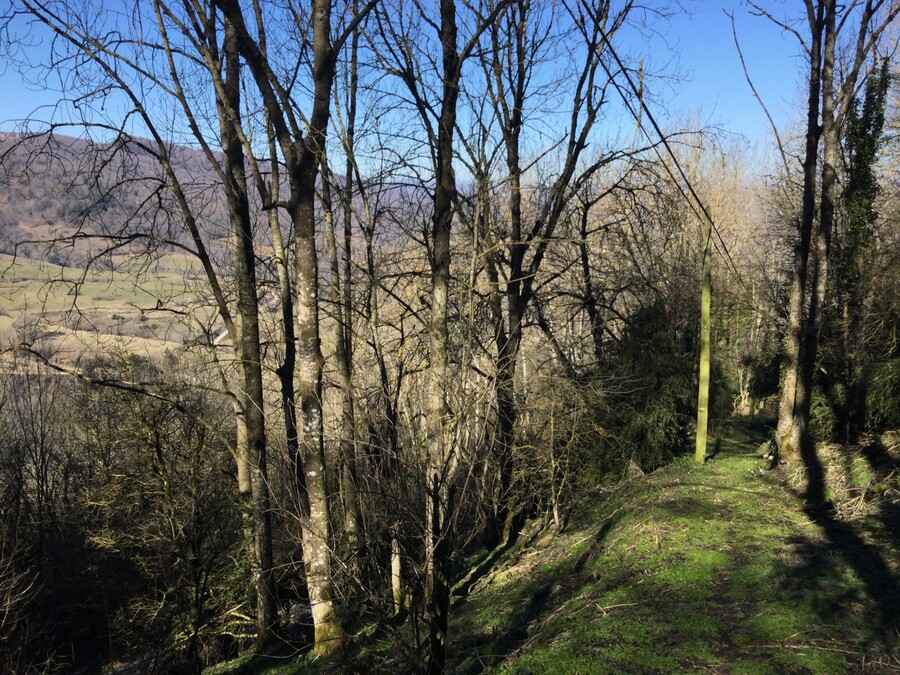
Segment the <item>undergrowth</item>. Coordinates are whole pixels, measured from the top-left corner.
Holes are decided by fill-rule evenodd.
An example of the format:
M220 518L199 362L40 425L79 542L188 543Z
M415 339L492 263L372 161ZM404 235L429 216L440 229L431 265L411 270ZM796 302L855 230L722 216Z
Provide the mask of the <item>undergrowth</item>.
M787 473L768 472L758 449L768 430L750 423L729 423L717 429L713 458L701 467L684 457L649 475L632 478L578 506L561 533L534 521L526 527L515 545L497 557L483 576L461 580L452 602L448 672L531 674L556 673L795 673L900 672L898 575L900 571L900 513L891 463L896 446L858 454L833 471L845 476L846 490L834 493L834 509L805 511L800 488ZM245 662L240 669L220 672L407 672L399 655L402 633L371 629L357 636L352 661L328 664L304 658L289 665ZM858 497L862 486L869 500L864 510L847 511L846 500Z

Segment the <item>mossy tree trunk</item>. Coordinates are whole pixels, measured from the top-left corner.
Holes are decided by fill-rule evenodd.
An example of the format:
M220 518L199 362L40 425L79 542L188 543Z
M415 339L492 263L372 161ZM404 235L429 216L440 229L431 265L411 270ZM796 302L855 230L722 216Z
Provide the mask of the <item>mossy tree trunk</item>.
M704 463L706 456L709 403L711 344L711 278L712 256L712 222L706 217L703 222L703 231L704 249L702 267L702 276L700 338L699 380L696 435L695 460L699 463Z

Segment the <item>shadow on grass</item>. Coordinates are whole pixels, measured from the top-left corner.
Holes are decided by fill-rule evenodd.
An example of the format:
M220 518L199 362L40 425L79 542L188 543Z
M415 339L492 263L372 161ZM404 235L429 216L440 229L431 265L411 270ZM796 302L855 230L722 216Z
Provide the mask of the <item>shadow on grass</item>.
M825 470L817 451L814 441L807 432L802 442L800 452L801 460L805 468L807 485L805 490L801 497L806 506L806 510L810 512L827 510L832 506L825 501L826 489Z
M866 444L859 447L859 452L866 461L879 482L887 480L891 475L900 471L900 455L893 455L880 438L876 438ZM875 517L881 529L881 533L900 554L900 502L885 500L881 504Z
M608 518L592 539L591 544L579 555L573 568L573 573L581 573L587 562L599 554L603 543L606 538L619 519L616 517Z
M455 609L462 604L475 584L489 573L500 559L517 543L520 533L521 527L512 527L510 531L509 535L503 545L496 548L477 566L459 586L454 589L452 595L458 597L451 607L451 609Z
M900 459L890 454L887 448L881 439L877 438L868 443L860 447L860 452L869 464L876 476L880 479L884 478L894 471L900 469Z
M898 527L897 517L900 513L897 505L885 502L880 510L879 518L886 533L890 535L882 545L871 544L863 535L863 523L846 522L836 515L833 504L826 500L826 486L825 469L813 442L808 440L801 446L801 459L805 468L807 485L802 495L792 491L805 505L804 510L811 522L816 525L824 536L824 544L803 538L792 541L802 562L795 572L795 580L800 589L813 582L822 595L821 610L825 619L832 620L856 601L872 608L872 636L890 651L894 650L900 623L900 584L887 562L886 555L894 555L892 544L896 542ZM884 448L873 444L863 453L877 474L884 476L892 470L892 460ZM835 564L835 557L848 566L862 583L864 592L862 597L843 580Z
M562 607L580 591L580 584L570 582L583 573L588 562L601 553L604 541L618 521L618 516L606 520L593 536L590 543L574 561L564 565L552 573L547 573L537 577L529 590L523 590L522 597L523 605L510 616L505 628L499 632L471 635L464 645L466 652L479 652L485 648L489 649L465 667L459 664L454 672L472 674L481 672L495 666L525 644L529 638L529 630L535 621L553 613L554 608ZM456 604L464 602L466 598L461 598Z
M233 661L217 665L207 671L213 675L258 675L275 671L294 674L303 673L308 670L305 664L299 661L300 657L310 652L310 644L298 644L285 641L276 643L266 648L262 652L247 654Z
M544 613L550 600L558 607L562 606L579 590L577 585L565 585L565 577L553 577L539 587L532 595L527 605L514 615L508 629L502 633L497 642L507 654L513 652L527 641L529 625ZM618 518L609 518L601 527L592 538L589 546L579 554L571 570L566 576L580 575L588 562L600 553L604 540L617 522Z
M768 418L729 418L731 419L715 420L711 427L710 435L716 439L713 447L706 459L711 460L721 454L730 455L741 455L756 454L760 445L772 437L775 421Z
M876 645L894 658L898 658L900 627L900 583L889 562L895 560L898 550L896 537L900 523L900 505L885 502L878 515L883 527L895 537L894 541L879 538L873 543L864 536L865 521L858 523L847 522L837 517L832 507L819 498L819 508L804 508L806 515L821 531L823 538L795 535L784 540L792 546L799 562L795 564L785 564L774 577L776 588L788 591L787 605L799 605L807 604L823 625L846 627L848 640L865 646ZM655 505L677 516L692 518L703 516L727 517L727 512L706 499L682 497ZM809 486L803 495L791 491L800 502L808 505L810 496L825 495L824 468L818 463L822 484ZM739 574L748 551L732 550L734 567L727 573ZM680 484L682 488L703 487L717 489L719 493L754 491L685 482ZM866 618L862 621L853 617L860 613ZM787 633L780 638L786 640L791 638Z
M854 526L837 518L830 510L823 509L809 516L826 537L824 543L801 536L789 539L800 559L800 564L788 572L790 585L797 590L805 593L814 592L816 599L816 610L824 621L833 622L862 608L869 613L870 639L879 641L889 652L896 650L897 631L900 627L898 612L900 605L900 587L880 548L866 542ZM861 588L855 585L839 570L838 560L846 565L862 583Z
M771 437L775 427L776 419L767 417L755 417L751 418L728 418L713 420L709 433L718 438L723 438L733 446L741 446L751 449Z

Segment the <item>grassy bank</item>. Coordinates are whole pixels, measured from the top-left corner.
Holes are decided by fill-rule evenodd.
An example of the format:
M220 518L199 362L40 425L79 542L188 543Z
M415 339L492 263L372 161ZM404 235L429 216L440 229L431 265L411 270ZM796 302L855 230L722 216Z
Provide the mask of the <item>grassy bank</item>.
M458 585L453 606L449 671L463 673L664 673L697 671L727 673L795 673L900 672L900 653L898 649L900 545L896 507L883 483L897 480L882 472L879 499L870 509L805 511L799 488L792 487L791 473L766 472L757 451L764 430L751 424L732 424L722 429L716 455L702 467L684 458L650 475L633 478L578 507L561 533L531 524L509 549L474 563L474 572ZM362 639L352 663L331 666L343 671L406 672L401 634L393 640ZM308 667L323 669L327 664L258 662L242 672L302 672Z

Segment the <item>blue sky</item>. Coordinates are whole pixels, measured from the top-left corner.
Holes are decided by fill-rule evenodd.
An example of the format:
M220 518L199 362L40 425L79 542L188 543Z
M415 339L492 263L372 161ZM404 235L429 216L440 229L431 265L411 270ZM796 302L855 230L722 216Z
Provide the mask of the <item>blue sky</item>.
M635 53L647 53L649 65L680 73L681 78L654 83L661 118L700 117L701 122L717 125L728 131L741 134L751 141L766 141L770 136L769 126L745 79L733 40L730 20L725 11L734 14L739 38L750 71L758 90L780 127L798 117L799 90L802 85L802 59L797 41L763 18L752 16L747 7L737 0L683 0L683 9L659 27L660 35L645 44L634 45ZM50 93L22 82L18 72L0 65L0 129L12 129L10 121L23 118L38 106L54 104L56 98ZM802 5L796 0L763 0L768 8L777 16L798 15Z
M665 37L678 53L679 67L689 80L672 85L678 89L672 98L673 106L686 112L700 113L704 120L718 124L730 131L744 134L750 139L769 138L770 126L746 81L732 34L731 21L726 11L734 16L737 33L750 74L759 93L779 127L797 118L804 77L801 48L794 36L786 34L767 19L751 15L741 1L697 0L684 3L688 11L671 18ZM794 0L763 0L762 4L778 17L797 16L802 12L801 3Z

